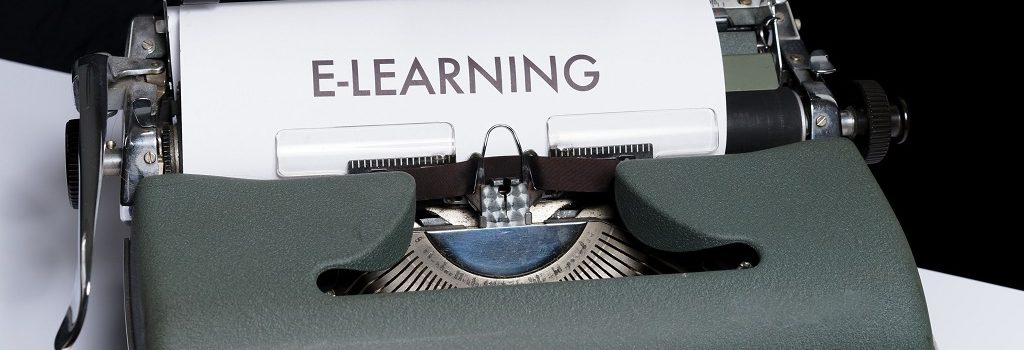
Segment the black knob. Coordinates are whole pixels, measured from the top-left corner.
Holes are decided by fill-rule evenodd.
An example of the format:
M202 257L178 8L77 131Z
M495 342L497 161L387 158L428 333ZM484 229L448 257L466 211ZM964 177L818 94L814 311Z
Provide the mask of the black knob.
M71 205L74 209L78 209L79 205L79 146L80 142L79 137L79 119L72 119L67 122L65 128L65 144L66 166L66 176L68 195Z
M857 134L854 140L868 164L874 164L883 160L888 152L893 134L893 129L899 129L900 110L890 102L889 98L884 90L878 82L869 80L859 80L853 82L856 95L852 102L856 117L856 124Z

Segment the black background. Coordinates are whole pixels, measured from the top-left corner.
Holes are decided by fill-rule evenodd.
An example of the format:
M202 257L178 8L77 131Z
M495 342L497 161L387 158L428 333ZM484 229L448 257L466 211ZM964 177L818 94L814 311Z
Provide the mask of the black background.
M849 1L792 0L795 15L802 21L801 33L809 49L826 49L840 72L840 79L872 79L880 81L887 90L906 99L914 116L909 142L894 148L886 161L872 169L902 224L920 267L1022 289L1024 284L1014 243L1022 229L1016 227L1018 180L1010 168L1018 158L1001 145L1014 142L1015 128L1009 125L1017 113L1009 107L1015 98L1013 58L1003 62L1001 54L1016 46L1019 38L998 39L1007 32L991 24L1001 18L995 14L968 14L964 8L944 7L936 3L871 0ZM122 53L130 19L137 13L157 13L161 2L150 0L80 0L46 1L10 1L0 13L0 58L68 72L75 58L93 52Z

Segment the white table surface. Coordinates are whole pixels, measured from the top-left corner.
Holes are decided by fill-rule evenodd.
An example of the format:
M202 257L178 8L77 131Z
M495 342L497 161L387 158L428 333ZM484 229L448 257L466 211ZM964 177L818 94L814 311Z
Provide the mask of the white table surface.
M0 60L0 162L0 260L0 349L51 349L53 337L71 299L77 219L67 200L64 171L64 123L77 115L74 108L70 75ZM938 349L1024 349L1024 292L927 270L920 270ZM109 205L116 202L118 187L116 179L110 177L104 183L102 212L95 244L93 288L85 326L75 349L124 349L124 332L122 294L122 240L128 233L127 227L119 222L116 207Z

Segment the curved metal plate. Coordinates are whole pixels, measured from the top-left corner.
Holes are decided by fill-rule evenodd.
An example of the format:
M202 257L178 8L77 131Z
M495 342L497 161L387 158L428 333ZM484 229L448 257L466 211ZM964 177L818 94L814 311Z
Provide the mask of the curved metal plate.
M750 262L707 268L700 259L686 259L700 254L657 251L642 244L622 229L604 221L579 221L573 222L494 229L469 229L433 232L414 232L409 250L397 264L383 271L367 272L344 270L324 289L327 293L342 295L387 293L563 281L600 279L655 274L661 274L752 266Z

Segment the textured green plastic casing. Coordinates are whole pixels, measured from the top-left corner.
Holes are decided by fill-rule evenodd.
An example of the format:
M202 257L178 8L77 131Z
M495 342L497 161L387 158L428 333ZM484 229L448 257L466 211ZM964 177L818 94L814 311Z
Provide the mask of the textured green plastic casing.
M136 196L134 231L130 247L131 326L136 349L161 349L538 348L722 348L727 349L802 348L931 348L929 321L916 270L901 228L852 143L842 140L805 142L751 154L664 160L626 161L618 167L617 202L629 230L649 245L665 250L690 250L743 241L757 249L762 261L753 269L420 292L330 297L316 287L317 274L327 268L379 270L397 261L408 246L414 210L413 180L403 173L392 173L275 181L254 181L187 175L165 175L144 179Z

